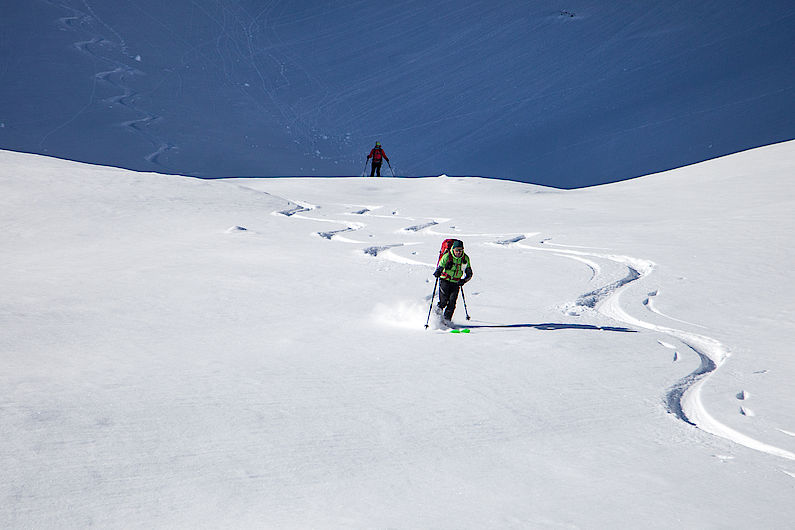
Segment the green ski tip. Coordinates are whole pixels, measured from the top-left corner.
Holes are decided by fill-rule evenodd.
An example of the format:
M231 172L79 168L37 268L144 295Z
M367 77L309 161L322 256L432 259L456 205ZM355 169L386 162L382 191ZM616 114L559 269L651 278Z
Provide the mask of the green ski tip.
M470 333L470 329L466 328L462 328L464 329L453 329L449 331L452 333Z

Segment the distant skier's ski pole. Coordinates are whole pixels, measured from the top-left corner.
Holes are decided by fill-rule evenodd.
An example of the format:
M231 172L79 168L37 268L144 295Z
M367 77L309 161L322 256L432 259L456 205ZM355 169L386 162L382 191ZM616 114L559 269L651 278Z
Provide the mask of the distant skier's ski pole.
M391 172L392 172L393 178L395 177L394 171L393 170L389 161L387 159L387 162Z
M434 285L427 319L426 320L425 328L426 330L429 326L429 322L431 314L433 308L433 304L435 296L435 294L439 279L438 280L438 276Z
M470 320L470 316L468 313L466 302L465 295L464 296L463 285L460 290L464 306L466 316L466 320Z
M369 161L369 157L368 159L366 159L363 171L361 175L363 177L365 177L366 173L367 166Z

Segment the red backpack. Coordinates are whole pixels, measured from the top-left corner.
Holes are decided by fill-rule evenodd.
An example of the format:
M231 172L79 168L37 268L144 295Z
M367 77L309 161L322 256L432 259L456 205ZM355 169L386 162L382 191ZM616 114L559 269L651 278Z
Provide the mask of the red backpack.
M441 259L444 254L450 250L454 242L461 240L453 239L445 239L442 244L440 250L439 256L437 262L437 267Z

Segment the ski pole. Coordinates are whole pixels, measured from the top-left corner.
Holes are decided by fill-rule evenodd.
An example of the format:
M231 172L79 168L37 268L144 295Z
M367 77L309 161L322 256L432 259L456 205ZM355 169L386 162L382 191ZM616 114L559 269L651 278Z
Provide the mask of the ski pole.
M464 294L463 287L462 285L460 290L464 306L466 316L466 320L470 320L470 316L468 313L465 296Z
M435 294L439 279L437 276L434 286L431 300L427 319L426 320L425 328L426 330L429 326L429 322L431 314L433 307L433 305Z
M366 159L363 171L361 175L363 177L365 177L367 167L368 161L369 163L369 159L370 158Z
M393 178L395 178L395 175L393 170L389 161L387 159L387 162L391 172L392 172Z

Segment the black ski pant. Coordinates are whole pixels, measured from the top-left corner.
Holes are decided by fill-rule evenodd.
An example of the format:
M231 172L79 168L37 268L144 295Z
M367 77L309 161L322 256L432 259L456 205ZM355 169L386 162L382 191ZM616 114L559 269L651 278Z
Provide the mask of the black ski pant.
M370 178L371 176L372 178L377 171L377 177L381 177L380 173L382 162L381 160L377 161L373 160L371 164L371 171Z
M460 285L458 283L449 281L445 279L440 278L439 283L439 299L438 306L440 309L444 309L444 318L451 321L455 310L456 304L460 289Z

